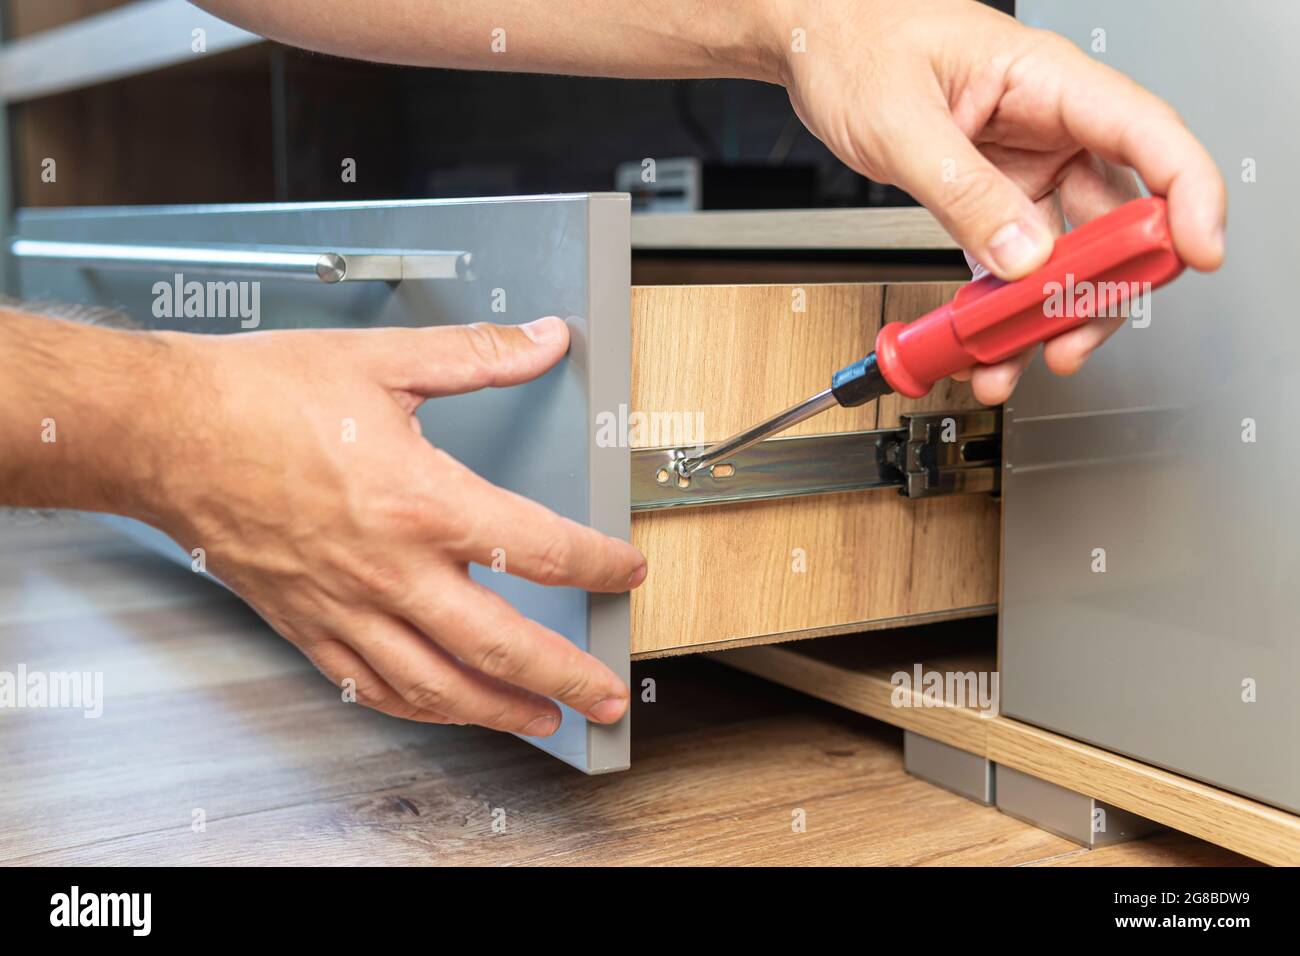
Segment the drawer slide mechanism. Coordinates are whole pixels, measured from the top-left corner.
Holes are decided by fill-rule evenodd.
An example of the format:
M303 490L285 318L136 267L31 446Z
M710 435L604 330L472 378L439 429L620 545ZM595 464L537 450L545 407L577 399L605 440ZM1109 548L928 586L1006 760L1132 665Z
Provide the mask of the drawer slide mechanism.
M902 496L913 498L972 493L996 493L1000 486L1001 440L1000 409L902 415L900 427L846 433L770 439L682 479L674 465L677 460L698 453L699 448L663 448L632 451L632 512L896 487Z

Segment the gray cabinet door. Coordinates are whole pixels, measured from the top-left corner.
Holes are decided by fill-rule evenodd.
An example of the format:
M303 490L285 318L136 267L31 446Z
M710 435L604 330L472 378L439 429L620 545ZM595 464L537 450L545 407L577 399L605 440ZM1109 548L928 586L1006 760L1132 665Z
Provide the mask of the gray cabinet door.
M15 256L22 297L119 307L145 325L219 334L241 331L240 318L162 319L154 317L155 282L240 278L259 282L261 328L416 326L484 321L516 324L552 313L566 318L571 329L571 354L555 369L533 384L426 402L419 418L429 439L490 480L613 536L630 536L628 449L595 446L591 424L600 411L616 411L630 399L630 207L626 194L596 194L476 200L19 211ZM603 660L626 679L629 671L629 601L626 595L592 595L580 590L544 587L475 566L472 575L532 616ZM629 761L629 718L604 728L565 708L560 730L537 745L588 773L624 769ZM345 281L323 282L313 266L324 253L342 254L352 272ZM331 279L340 261L327 258L320 270ZM155 542L162 535L138 525L133 532ZM391 278L357 279L357 272L372 269ZM408 277L392 282L395 268Z
M1212 277L1189 273L1153 297L1147 328L1127 326L1072 379L1057 379L1037 363L1006 409L1003 599L1001 621L1002 708L1005 714L1300 812L1300 699L1293 690L1300 677L1300 500L1294 483L1300 462L1300 327L1293 302L1300 193L1293 178L1300 137L1292 118L1300 111L1300 67L1293 38L1300 32L1300 5L1262 0L1181 0L1177 5L1148 0L1018 0L1019 19L1060 33L1171 101L1215 158L1229 186L1228 263Z

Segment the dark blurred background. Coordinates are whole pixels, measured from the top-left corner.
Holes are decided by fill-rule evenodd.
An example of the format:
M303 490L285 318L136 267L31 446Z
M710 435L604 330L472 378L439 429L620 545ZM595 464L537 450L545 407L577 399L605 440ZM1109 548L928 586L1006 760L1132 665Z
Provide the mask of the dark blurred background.
M344 60L265 43L142 75L15 104L8 110L14 160L13 197L16 206L449 197L615 189L617 166L653 157L660 164L680 158L696 160L701 183L696 208L786 208L909 204L907 195L854 174L801 127L781 88L745 81L631 81L391 67ZM21 37L120 5L122 0L8 0L3 21L7 38ZM39 184L40 160L60 155L58 183ZM344 156L357 160L356 183L343 183L339 169ZM992 3L1009 12L1013 0Z

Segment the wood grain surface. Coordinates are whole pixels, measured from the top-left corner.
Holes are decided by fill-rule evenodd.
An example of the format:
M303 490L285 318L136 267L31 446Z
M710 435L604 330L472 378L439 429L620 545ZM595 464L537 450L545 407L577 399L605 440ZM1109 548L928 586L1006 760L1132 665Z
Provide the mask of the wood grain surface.
M800 285L660 286L632 287L632 408L649 414L675 412L703 414L703 433L697 441L716 442L827 387L833 371L872 351L881 320L887 286L869 283L811 284ZM834 408L788 430L787 435L820 434L874 428L878 419L875 402L854 409Z
M270 82L270 44L259 44L209 57L195 57L167 69L163 81L156 71L12 104L14 205L29 207L273 200L274 180L270 162L241 162L239 158L272 156L272 122L265 92ZM45 158L55 159L57 178L51 183L43 178Z
M886 725L696 658L644 662L633 677L655 679L657 702L635 704L632 771L588 778L513 738L472 728L436 727L395 720L342 702L336 689L232 595L97 525L64 516L47 519L0 517L0 669L102 670L106 701L98 720L67 710L0 709L0 862L11 864L715 864L1081 864L1118 862L908 776L902 769L900 734ZM1123 862L1216 864L1238 859L1199 842L1158 840L1125 849ZM793 832L796 810L806 814L807 832ZM504 832L493 831L494 810L504 811Z
M886 490L633 515L633 541L647 556L651 574L633 596L632 650L635 657L787 639L926 616L986 613L996 604L1000 507L989 495L910 501ZM960 284L946 283L638 287L633 290L632 408L646 413L703 415L701 442L717 441L826 387L832 371L871 351L881 322L911 320L948 300ZM946 383L918 402L893 396L855 409L833 409L795 427L789 434L817 434L895 426L901 411L979 408L966 384Z
M718 660L750 673L967 751L1113 805L1259 861L1276 865L1300 865L1300 817L1212 786L999 715L987 716L970 707L894 706L892 675L920 664L928 672L995 672L996 647L991 630L980 645L950 641L951 627L924 632L912 629L907 647L835 638L784 647L750 647L713 656ZM982 624L968 621L963 627L971 631Z

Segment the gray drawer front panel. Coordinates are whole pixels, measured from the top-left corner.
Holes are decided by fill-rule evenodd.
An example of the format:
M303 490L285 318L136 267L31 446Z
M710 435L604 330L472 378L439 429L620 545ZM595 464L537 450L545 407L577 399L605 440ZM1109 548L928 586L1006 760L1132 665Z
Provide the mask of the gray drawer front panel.
M1092 53L1170 100L1213 155L1229 187L1228 263L1213 277L1189 273L1154 296L1146 329L1128 324L1071 379L1055 378L1038 362L1025 377L1006 411L1001 652L1003 713L1279 806L1300 811L1300 697L1293 692L1300 673L1300 499L1294 486L1300 463L1300 327L1292 304L1300 201L1292 173L1300 141L1295 124L1277 121L1300 108L1300 70L1292 39L1300 29L1300 6L1257 0L1225 5L1215 0L1183 0L1175 13L1155 0L1096 0L1087 4L1019 0L1019 19L1057 31L1091 53L1095 30L1105 30L1106 53ZM1244 418L1257 424L1257 442L1242 442ZM1256 182L1243 181L1243 161L1257 164ZM1094 571L1094 549L1105 549L1105 573Z
M472 254L472 278L334 283L288 278L260 278L261 328L420 326L485 321L516 324L550 313L567 318L573 338L569 357L547 375L528 385L427 401L419 416L428 439L498 485L519 492L566 516L622 538L630 537L628 451L594 445L593 417L630 401L630 210L627 196L612 194L478 200L19 211L19 237L63 242L262 246L302 249L457 250ZM153 316L154 284L182 273L186 279L230 278L195 267L85 268L55 260L17 259L19 290L25 298L115 306L150 326L221 334L241 331L239 318L158 319ZM522 612L566 635L626 677L629 670L630 613L628 596L598 596L574 589L546 588L475 566L472 575L513 602ZM566 708L560 731L540 746L589 773L620 769L628 764L629 719L609 728L593 725ZM505 312L492 310L504 294ZM185 399L160 394L159 401Z

